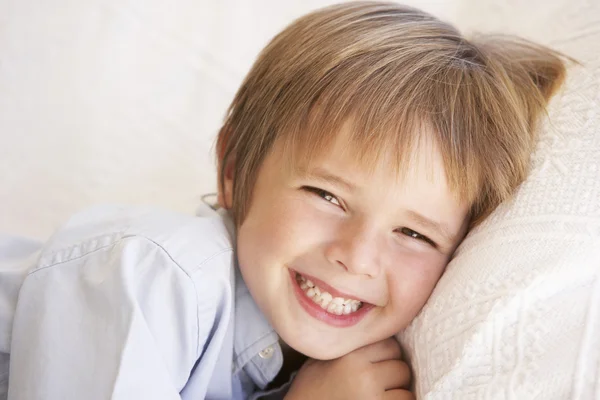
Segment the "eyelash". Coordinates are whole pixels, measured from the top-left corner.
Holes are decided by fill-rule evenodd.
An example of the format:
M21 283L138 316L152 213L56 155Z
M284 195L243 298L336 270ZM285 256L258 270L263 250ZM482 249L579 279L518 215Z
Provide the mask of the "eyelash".
M404 235L405 235L416 240L419 240L429 244L435 248L437 248L437 244L427 237L409 228L403 227L404 228L400 228L400 232Z
M340 201L336 196L329 192L325 190L316 187L304 186L303 189L316 195L336 206L343 208ZM428 244L437 249L437 244L427 237L409 228L403 227L399 229L400 233L410 238L427 243ZM332 200L336 200L337 204L332 201Z
M329 192L319 188L307 186L304 186L303 189L317 195L318 196L329 202L334 205L340 207L342 207L341 203L337 197ZM334 200L338 203L335 203L331 200ZM327 198L329 197L330 199Z

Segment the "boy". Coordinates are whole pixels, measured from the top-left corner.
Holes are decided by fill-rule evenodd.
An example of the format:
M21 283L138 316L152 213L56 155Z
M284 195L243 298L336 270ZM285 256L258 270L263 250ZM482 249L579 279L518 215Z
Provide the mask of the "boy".
M12 261L0 269L2 304L0 319L0 373L8 372L8 399L239 399L243 398L408 399L409 371L392 336L406 326L422 308L464 234L513 193L526 176L528 158L534 146L537 119L566 73L561 59L550 50L508 38L486 38L470 43L452 27L418 10L391 3L350 3L327 8L303 17L278 35L263 51L233 101L217 143L219 166L219 212L199 219L146 208L104 207L79 214L37 251L19 263Z

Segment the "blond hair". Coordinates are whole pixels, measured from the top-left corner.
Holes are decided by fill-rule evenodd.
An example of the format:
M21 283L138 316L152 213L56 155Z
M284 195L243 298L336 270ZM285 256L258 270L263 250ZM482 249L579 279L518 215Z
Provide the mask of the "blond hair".
M254 183L263 160L277 141L299 159L308 159L328 147L345 121L351 120L351 141L354 149L360 149L358 161L371 169L384 151L395 150L398 163L394 166L399 172L407 168L411 150L425 127L430 128L440 149L450 189L470 205L471 227L477 224L501 202L510 197L527 175L530 157L536 142L537 125L549 99L563 81L565 74L564 57L549 49L515 37L499 36L481 36L468 40L453 27L420 10L393 3L357 2L337 5L318 10L297 20L275 37L261 53L233 100L217 142L221 191L224 184L224 169L229 161L234 160L232 212L237 225L243 221L249 207Z

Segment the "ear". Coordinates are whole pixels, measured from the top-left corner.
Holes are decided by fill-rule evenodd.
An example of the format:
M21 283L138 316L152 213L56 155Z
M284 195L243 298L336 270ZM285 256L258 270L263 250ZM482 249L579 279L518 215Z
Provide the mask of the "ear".
M226 162L224 159L226 146L230 137L230 132L228 128L224 126L219 133L217 142L218 170L218 199L217 199L219 206L225 209L229 209L232 207L233 191L233 183L235 159L236 158L231 155ZM221 185L221 181L224 183Z
M233 191L234 162L233 157L230 157L222 171L223 177L223 185L220 184L221 180L219 176L218 200L218 205L225 209L229 209L232 207ZM223 162L221 159L219 166L219 171L221 171L221 163Z

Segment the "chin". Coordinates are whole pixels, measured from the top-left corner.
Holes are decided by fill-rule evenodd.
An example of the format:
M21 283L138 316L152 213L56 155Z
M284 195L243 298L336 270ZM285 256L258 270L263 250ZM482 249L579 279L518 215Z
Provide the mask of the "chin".
M355 349L350 349L346 351L340 351L342 350L334 351L324 349L318 350L320 349L313 349L312 354L304 354L309 357L316 360L320 360L324 361L331 360L345 356Z
M338 334L336 338L324 342L318 333L311 335L303 335L296 332L286 335L286 332L281 332L280 337L285 343L298 352L310 358L318 360L329 360L341 357L349 353L362 346L363 345L353 346L348 343L340 343L340 337L343 336L343 331Z

